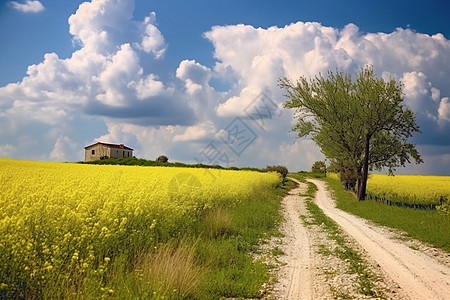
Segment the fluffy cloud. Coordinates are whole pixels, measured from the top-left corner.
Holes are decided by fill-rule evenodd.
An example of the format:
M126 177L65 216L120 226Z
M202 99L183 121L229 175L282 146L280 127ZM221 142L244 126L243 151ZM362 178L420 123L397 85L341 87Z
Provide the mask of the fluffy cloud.
M96 95L96 100L97 100L107 105L114 106L125 106L128 100L128 92L131 92L128 87L130 83L137 78L142 76L143 71L139 64L137 55L130 45L131 44L123 44L118 52L116 52L107 63L103 70L96 79L100 85L102 92Z
M132 29L130 22L134 8L134 1L130 0L111 1L105 0L95 0L91 2L85 2L80 5L76 13L70 16L68 20L70 26L69 31L80 44L91 51L104 53L114 47L123 43L126 35Z
M365 64L373 64L376 72L386 78L394 78L403 82L406 104L418 114L419 123L428 126L422 129L425 133L436 130L438 121L442 125L447 115L447 103L444 99L450 95L450 88L447 82L450 75L446 66L450 66L450 42L441 33L432 36L415 32L409 29L398 29L391 33L361 33L356 25L350 24L341 30L324 26L318 23L308 23L298 22L281 28L273 27L266 29L243 25L221 26L214 27L204 35L214 44L217 62L214 70L218 73L229 69L239 84L226 101L218 105L217 111L220 116L244 115L243 111L260 91L265 91L280 104L284 101L276 84L278 78L285 76L294 80L301 76L312 76L316 74L338 69L355 74ZM423 123L425 119L434 120L434 123Z
M78 144L70 139L69 137L61 135L57 139L55 143L54 147L50 154L50 159L54 160L55 161L65 161L76 160L80 156L76 154L81 152L82 148L80 148Z
M143 78L140 78L137 82L131 81L128 86L132 88L136 91L136 95L139 100L143 100L159 95L165 94L169 95L173 93L173 89L169 88L166 88L162 82L158 80L158 76L154 74L150 74Z
M266 29L243 25L221 26L214 27L204 35L215 47L214 57L218 60L213 70L219 74L233 74L227 77L235 83L229 97L217 106L218 116L245 116L247 108L262 90L279 106L285 100L276 84L277 79L284 76L294 80L301 76L307 77L337 69L355 74L360 68L367 64L373 64L376 72L385 78L393 78L401 81L404 85L405 103L416 113L423 134L415 138L415 142L429 144L431 139L437 144L449 144L448 134L450 127L448 122L450 89L447 82L449 76L448 67L450 63L450 42L441 33L432 36L415 32L409 29L398 29L391 33L361 33L356 25L350 24L341 30L323 26L318 23L308 23L298 22L281 28L273 27ZM301 149L297 146L284 146L282 150L271 147L273 154L280 150L288 154L278 161L296 166L295 157L302 157L310 163L317 158L317 148ZM277 119L277 131L282 128L281 124L289 124L291 115L287 114ZM282 145L292 138L285 134Z
M445 122L450 122L450 101L449 97L446 97L441 100L438 111L438 120L439 124L444 125L445 125Z
M132 21L133 1L123 0L115 1L95 0L81 4L77 12L69 18L70 32L82 47L74 52L70 58L60 59L56 53L47 53L43 61L28 68L27 75L21 82L10 84L0 89L2 101L0 114L23 115L23 119L31 120L35 119L49 123L57 123L61 121L60 116L65 118L72 114L84 113L100 115L115 118L128 119L131 123L135 117L137 123L142 123L144 118L147 124L174 123L186 124L192 122L194 115L183 94L176 94L173 89L158 79L158 75L144 72L141 63L141 56L149 55L156 59L160 59L166 47L163 37L157 28L153 28L156 21L154 12L142 22ZM185 116L180 118L179 111L184 111ZM34 116L29 116L32 110L37 112ZM50 112L55 112L53 122ZM121 116L118 108L124 112ZM173 114L170 107L174 107Z
M160 155L164 154L169 156L169 160L173 158L172 146L173 147L172 139L177 130L177 126L170 125L166 126L155 126L153 127L137 125L128 123L114 122L107 122L108 133L95 139L97 140L114 143L123 143L133 147L137 146L135 154L141 157L145 157L149 159L155 159Z
M323 156L318 150L313 141L309 140L298 140L293 143L284 142L280 145L278 149L281 157L281 160L293 170L310 170L313 162L325 159Z
M21 3L17 1L12 1L8 2L8 5L13 8L19 11L26 13L37 13L42 11L46 8L38 1L26 0L25 3Z
M231 67L246 83L267 84L273 86L274 79L285 76L295 79L302 75L309 76L329 70L339 69L353 72L367 64L374 64L379 73L388 72L401 77L405 72L422 72L433 82L443 83L445 71L440 63L450 64L450 42L440 34L432 36L416 33L408 29L398 29L391 34L379 33L371 33L362 35L356 25L350 24L340 31L330 27L325 27L318 23L307 23L299 22L281 28L273 27L266 29L240 25L215 27L204 35L213 43L215 50L215 57L219 60L215 68Z
M180 142L195 141L207 139L207 138L211 139L212 138L216 135L217 131L214 124L210 121L206 121L206 122L195 125L188 127L187 127L183 133L174 135L172 141L176 142Z
M222 93L218 92L211 86L210 82L213 78L217 78L220 74L211 70L210 68L202 65L194 60L183 60L179 65L176 71L176 77L184 84L184 88L181 89L190 105L195 111L199 122L207 120L214 119L216 115L216 106L223 100L227 93Z
M142 25L145 27L141 43L137 45L139 48L148 53L153 53L155 57L159 59L163 57L167 47L165 40L162 34L156 26L156 15L153 11L148 17L146 17Z
M185 82L186 89L187 89L190 95L194 94L198 91L203 89L208 84L211 79L211 70L208 68L198 63L194 60L183 60L180 64L176 72L176 76L180 79Z
M416 139L417 143L449 143L448 134L450 127L450 87L447 83L450 76L450 42L441 33L432 36L400 28L391 33L362 33L354 23L342 29L324 26L315 22L298 22L283 27L257 28L247 25L215 26L203 36L214 45L215 66L206 66L193 59L182 60L171 75L157 67L167 53L167 43L157 24L155 12L151 12L142 20L133 20L134 1L130 0L94 0L80 5L77 11L69 18L70 32L80 47L68 58L62 59L55 53L45 54L43 61L29 67L26 76L19 82L0 87L0 138L25 135L28 127L38 124L45 141L49 144L46 158L55 160L82 159L81 155L73 149L94 140L129 144L136 149L136 155L152 159L163 153L174 159L195 162L194 158L210 141L216 143L235 165L253 165L263 167L267 164L285 164L294 169L308 169L312 163L322 157L312 142L307 140L296 141L293 133L288 133L294 122L292 112L281 109L285 99L277 84L278 78L285 76L294 80L301 76L313 76L321 72L340 70L355 73L366 64L373 64L378 75L402 81L404 85L405 103L415 111L424 133ZM236 156L220 137L237 116L257 138L240 154ZM80 123L86 128L102 124L107 132L97 133L81 138L74 137ZM2 142L5 151L19 146L18 142ZM432 157L434 162L443 154L437 154ZM77 159L67 153L77 153ZM57 127L65 130L53 131Z

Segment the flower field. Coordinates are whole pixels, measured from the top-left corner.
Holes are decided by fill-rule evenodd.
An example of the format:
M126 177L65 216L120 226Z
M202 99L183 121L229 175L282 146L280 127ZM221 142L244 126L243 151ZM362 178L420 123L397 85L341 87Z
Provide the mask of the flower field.
M108 297L114 293L114 287L109 286L105 275L121 260L125 265L132 264L135 255L170 240L194 231L199 220L214 208L233 207L244 201L252 200L255 191L272 189L281 182L276 173L177 168L125 166L106 166L10 160L0 158L0 298L10 297L23 298L47 298L60 297L61 287L66 291L75 291L81 287L93 290L93 294Z
M448 199L450 198L450 176L432 176L410 175L401 175L391 176L375 174L370 175L367 185L368 194L379 197L383 197L392 201L415 204L434 204L439 205L441 196Z

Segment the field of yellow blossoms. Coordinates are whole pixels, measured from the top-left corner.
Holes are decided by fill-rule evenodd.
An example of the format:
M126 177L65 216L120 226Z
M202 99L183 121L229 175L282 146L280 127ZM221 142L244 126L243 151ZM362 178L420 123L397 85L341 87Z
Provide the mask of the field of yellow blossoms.
M415 204L435 204L439 206L441 197L448 199L450 198L450 176L433 176L411 175L401 175L391 176L375 174L371 174L367 183L368 193L374 196L381 197L394 201Z
M281 181L276 173L159 167L107 166L41 162L0 159L0 299L4 296L27 297L20 291L25 291L37 298L44 296L40 294L48 285L76 287L80 278L94 278L102 289L102 278L110 267L112 258L132 261L130 256L192 229L196 221L212 208L229 207L251 198L253 190L272 188Z

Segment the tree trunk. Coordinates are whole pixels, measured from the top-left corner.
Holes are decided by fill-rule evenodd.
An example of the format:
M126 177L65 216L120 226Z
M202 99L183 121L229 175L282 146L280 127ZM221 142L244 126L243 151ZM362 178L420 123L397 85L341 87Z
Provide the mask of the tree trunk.
M368 176L368 169L369 153L370 139L370 135L366 134L365 145L364 156L362 174L360 181L358 185L358 191L357 196L359 201L364 200L366 195L366 188Z

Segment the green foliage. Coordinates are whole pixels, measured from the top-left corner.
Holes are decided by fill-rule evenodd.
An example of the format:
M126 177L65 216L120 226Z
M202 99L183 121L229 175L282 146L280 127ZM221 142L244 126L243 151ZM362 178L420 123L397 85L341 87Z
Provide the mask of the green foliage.
M270 172L276 172L280 174L284 182L288 173L288 169L284 166L277 165L279 166L268 166L263 170Z
M338 164L336 160L330 160L330 162L327 168L327 172L332 173L339 173L339 169L340 169Z
M337 179L326 177L326 181L336 200L337 207L361 217L368 219L380 224L405 231L410 236L450 252L450 215L439 211L429 210L417 210L385 205L374 201L356 201L353 194L343 189L343 188Z
M294 178L300 181L301 182L307 183L306 180L306 178L315 178L320 179L325 177L324 174L325 173L317 173L301 171L300 172L294 173L290 173L289 176Z
M326 165L324 161L316 161L312 166L311 171L314 173L324 173L326 170Z
M195 164L187 164L179 162L167 162L147 160L141 158L132 157L128 158L106 158L101 160L91 161L85 162L81 161L77 163L84 164L109 165L124 165L147 166L156 166L173 167L196 168L221 169L219 170L237 170L263 172L267 172L267 170L253 167L244 167L240 168L232 166L227 168L217 165Z
M281 203L281 196L287 192L282 188L275 190L279 195L275 196L272 192L254 194L253 200L241 203L235 207L219 212L220 215L227 214L231 217L232 222L231 227L223 226L224 221L219 219L228 219L228 216L215 216L214 212L201 223L205 222L204 233L211 238L205 239L201 233L202 238L196 247L196 256L202 264L209 266L209 271L202 282L195 299L245 298L260 298L261 285L269 280L270 276L266 265L259 261L254 261L248 253L254 250L261 238L277 234L276 226L283 219L280 213ZM226 228L227 233L223 235L214 233L220 232L219 228ZM216 228L211 231L211 221L216 224L212 226Z
M305 196L307 196L306 201L308 211L311 213L311 218L305 218L304 221L306 225L315 225L319 226L328 233L328 238L335 241L337 245L332 252L328 249L322 247L321 252L327 255L334 255L344 261L349 262L349 267L348 272L351 274L356 274L358 282L358 293L368 296L372 296L376 295L374 288L373 281L375 280L375 276L369 271L367 264L358 252L348 245L341 229L332 219L325 215L323 211L311 200L315 195L317 188L313 183L307 181L308 189Z
M279 81L279 86L286 90L288 100L285 104L286 108L295 109L298 120L293 129L300 137L311 136L326 157L336 161L339 172L345 174L341 178L349 186L354 186L357 180L358 195L360 199L364 198L368 173L369 170L387 168L391 170L399 166L403 166L413 159L418 163L423 162L413 144L407 142L413 133L419 131L419 127L416 123L414 113L403 105L402 86L393 79L386 81L382 78L376 78L372 67L368 66L362 69L353 81L350 74L339 72L334 73L330 71L325 76L319 75L309 80L305 77L301 77L295 84L285 77Z
M161 162L165 163L169 161L167 160L169 160L167 156L163 155L160 155L156 160L157 162Z
M281 197L285 192L281 189L273 189L269 191L255 190L251 199L241 202L233 207L222 207L212 210L204 215L199 217L195 231L187 234L180 231L170 242L160 244L154 251L144 253L137 258L133 269L124 274L116 274L108 280L113 280L115 295L118 299L163 299L195 299L248 298L259 298L262 284L268 281L270 277L267 266L259 261L254 261L248 253L256 248L261 238L277 233L276 225L283 219L280 213ZM135 276L136 271L139 276Z

